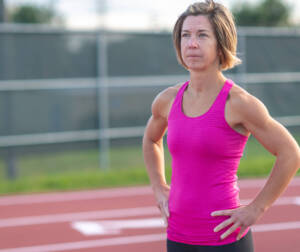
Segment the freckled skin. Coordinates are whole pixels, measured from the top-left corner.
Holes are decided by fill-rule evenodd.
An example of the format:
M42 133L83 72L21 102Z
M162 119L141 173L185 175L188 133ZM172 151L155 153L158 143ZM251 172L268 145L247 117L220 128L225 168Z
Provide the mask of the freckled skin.
M217 47L217 43L213 29L212 25L206 16L200 15L198 16L188 16L185 20L182 27L181 38L181 52L184 63L187 65L190 71L202 71L208 68L212 68L219 64L219 61Z

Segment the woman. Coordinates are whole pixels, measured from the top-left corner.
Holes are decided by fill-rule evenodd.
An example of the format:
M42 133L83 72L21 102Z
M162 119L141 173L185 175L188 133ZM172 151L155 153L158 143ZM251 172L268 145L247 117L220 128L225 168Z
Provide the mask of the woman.
M143 143L144 159L158 206L167 225L167 248L169 252L186 251L214 251L247 252L253 251L253 244L250 226L256 222L286 188L300 166L300 154L298 145L286 129L272 118L263 104L256 98L224 76L222 71L231 68L241 62L236 56L237 35L232 15L223 5L208 0L191 5L178 19L173 30L173 38L178 60L190 72L190 81L167 88L156 97L152 105L152 113L144 133ZM236 171L246 143L251 133L269 152L276 156L276 161L268 180L258 195L247 206L241 206L239 202ZM172 179L170 189L166 182L164 168L163 136L168 128L167 141L172 158Z

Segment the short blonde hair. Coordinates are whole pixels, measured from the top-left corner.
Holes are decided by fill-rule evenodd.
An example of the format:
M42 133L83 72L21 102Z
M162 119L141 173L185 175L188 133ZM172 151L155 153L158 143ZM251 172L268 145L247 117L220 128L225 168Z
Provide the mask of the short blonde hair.
M224 6L222 4L216 3L212 0L207 0L204 2L197 2L189 6L185 12L183 12L177 20L173 30L173 41L176 51L177 58L180 64L187 68L183 60L181 53L181 37L182 27L185 19L189 16L194 16L203 15L207 16L214 30L217 42L217 47L220 51L220 57L219 55L220 65L220 70L226 70L232 68L242 62L236 55L237 41L237 34L233 16L231 12Z

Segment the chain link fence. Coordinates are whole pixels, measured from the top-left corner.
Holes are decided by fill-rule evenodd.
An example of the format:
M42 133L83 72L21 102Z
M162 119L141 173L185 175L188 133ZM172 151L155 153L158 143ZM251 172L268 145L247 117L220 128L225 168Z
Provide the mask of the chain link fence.
M0 25L0 121L0 153L5 163L6 176L14 178L18 175L17 162L19 156L39 152L50 152L88 148L99 148L101 169L109 168L109 149L116 145L134 143L140 145L144 127L150 115L150 107L155 96L167 86L182 83L188 79L188 72L178 65L172 43L171 34L167 32L159 33L96 31L74 31L33 26ZM263 101L273 116L297 134L300 123L300 101L297 96L300 90L300 29L280 28L238 28L239 37L238 52L244 63L224 74L230 78Z

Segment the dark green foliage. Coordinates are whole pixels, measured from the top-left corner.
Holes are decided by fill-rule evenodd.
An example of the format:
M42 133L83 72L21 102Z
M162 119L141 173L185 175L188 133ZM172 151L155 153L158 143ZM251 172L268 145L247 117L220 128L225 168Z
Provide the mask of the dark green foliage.
M289 18L291 13L291 7L286 4L281 0L264 0L256 5L252 5L247 2L237 3L233 8L233 13L235 17L236 22L238 26L287 26L291 25Z
M18 23L38 23L43 24L50 23L53 18L54 18L55 14L53 10L45 7L40 7L32 5L21 5L21 6L15 9L11 14L9 18L10 23L11 22Z

